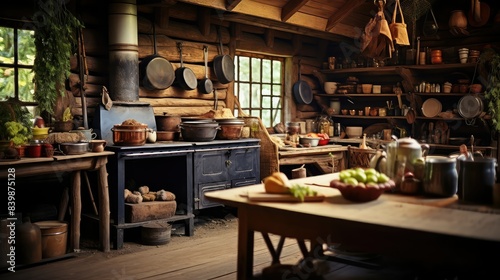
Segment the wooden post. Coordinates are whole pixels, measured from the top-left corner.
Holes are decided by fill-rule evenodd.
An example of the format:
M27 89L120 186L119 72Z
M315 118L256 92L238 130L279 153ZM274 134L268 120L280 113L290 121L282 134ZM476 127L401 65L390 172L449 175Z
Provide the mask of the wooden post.
M103 157L103 161L98 171L98 176L99 180L98 185L99 212L100 233L99 234L101 243L102 251L106 252L110 252L110 213L109 198L107 174L106 164L107 160L106 157Z
M80 248L79 249L80 239L80 232L81 210L81 171L77 170L72 173L72 202L71 225L71 236L70 240L73 251L78 252Z

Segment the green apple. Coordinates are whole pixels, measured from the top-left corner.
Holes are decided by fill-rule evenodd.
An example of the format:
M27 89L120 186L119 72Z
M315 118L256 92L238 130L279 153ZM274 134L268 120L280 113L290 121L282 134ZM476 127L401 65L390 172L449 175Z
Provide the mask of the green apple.
M350 185L354 186L358 185L358 181L355 178L351 177L349 178L347 178L344 183Z
M389 177L385 174L384 173L380 173L380 175L378 177L378 183L385 183L389 181Z

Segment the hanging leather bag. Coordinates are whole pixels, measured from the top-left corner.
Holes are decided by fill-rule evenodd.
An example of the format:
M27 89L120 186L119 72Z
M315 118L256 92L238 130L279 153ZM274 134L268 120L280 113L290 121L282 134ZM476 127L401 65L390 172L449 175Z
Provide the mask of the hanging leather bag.
M395 44L406 46L410 45L409 38L407 30L407 26L404 21L404 18L400 2L399 0L396 0L391 24L389 26L392 37L393 41L394 39ZM401 21L400 23L396 22L396 17L398 9L401 16Z
M391 34L388 23L384 16L383 10L377 13L367 24L361 37L360 43L361 43L360 49L363 56L370 58L385 59L383 58L392 57L392 53L394 50L393 42Z

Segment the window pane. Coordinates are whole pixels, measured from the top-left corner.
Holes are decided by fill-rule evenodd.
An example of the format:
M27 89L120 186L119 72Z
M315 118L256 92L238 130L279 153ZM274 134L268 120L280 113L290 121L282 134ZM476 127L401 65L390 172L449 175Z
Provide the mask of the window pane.
M252 103L251 107L256 108L260 108L261 106L260 100L261 92L261 88L260 84L252 84Z
M34 83L32 82L34 77L34 72L30 69L19 69L19 77L18 81L19 91L19 100L29 102L34 102Z
M19 64L24 65L32 65L34 64L35 54L36 53L34 41L33 37L34 33L34 31L30 30L18 30L18 48Z
M239 87L238 93L237 93L240 97L239 99L241 106L246 108L250 107L250 102L249 97L250 97L249 93L250 91L249 84L247 83L238 83Z
M281 72L282 63L279 61L273 61L273 83L281 83Z
M281 108L281 98L277 97L274 97L272 98L273 102L273 108Z
M282 89L281 85L273 85L272 87L273 93L272 91L272 95L279 96L281 96L281 89Z
M9 97L13 97L15 96L14 91L15 93L14 82L14 68L0 67L0 100L5 100L9 98Z
M2 27L0 27L0 62L8 64L13 64L14 62L14 29L10 28Z
M263 77L262 82L265 83L270 83L271 81L271 60L267 59L264 59L263 62Z
M239 81L250 81L250 66L249 68L250 58L248 57L239 57Z
M251 61L251 70L252 82L260 82L261 80L261 60L257 58L252 58Z
M262 101L262 106L263 110L264 108L268 109L271 108L271 97L269 96L263 96Z

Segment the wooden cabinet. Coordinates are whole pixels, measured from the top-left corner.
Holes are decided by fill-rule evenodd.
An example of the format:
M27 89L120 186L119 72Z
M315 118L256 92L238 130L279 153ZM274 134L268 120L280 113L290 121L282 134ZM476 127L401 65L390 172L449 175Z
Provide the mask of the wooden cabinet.
M354 116L349 113L333 115L334 122L339 122L344 126L362 126L366 129L372 125L387 124L394 129L392 133L399 137L401 131L405 131L406 135L430 144L432 153L439 154L447 154L458 150L460 139L469 145L470 135L474 135L476 148L487 153L491 153L491 132L487 120L483 118L466 119L460 116L457 111L457 106L463 97L470 94L468 90L464 91L456 89L449 93L445 93L441 90L434 92L419 92L419 85L423 82L437 85L441 88L446 81L456 85L463 80L468 80L468 84L478 82L476 64L472 63L464 64L412 65L389 66L376 68L357 68L330 70L322 70L315 72L315 76L319 79L320 83L331 81L337 82L341 85L347 85L346 80L357 78L357 85L350 86L347 93L338 93L333 94L317 93L316 95L327 100L338 99L341 105L341 109L354 110ZM408 122L404 112L382 116L373 116L364 114L365 107L385 108L390 104L398 108L398 96L391 90L397 83L402 90L401 101L403 105L415 111L416 117L413 123ZM422 106L431 98L436 99L442 108L440 112L449 112L430 117L422 112ZM360 84L375 84L383 86L381 93L360 93L356 86ZM435 135L445 133L441 138Z

